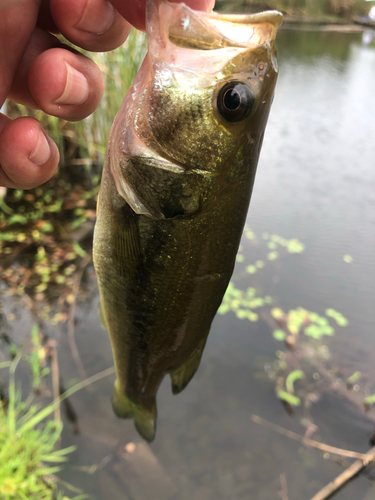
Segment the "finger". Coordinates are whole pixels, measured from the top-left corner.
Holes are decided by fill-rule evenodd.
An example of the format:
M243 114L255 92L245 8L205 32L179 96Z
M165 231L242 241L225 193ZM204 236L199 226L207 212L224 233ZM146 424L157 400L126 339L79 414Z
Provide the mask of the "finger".
M38 28L36 28L33 33L20 63L14 76L13 83L11 89L9 90L8 97L14 101L33 108L38 108L38 105L35 101L29 89L28 76L31 66L40 54L41 55L46 50L57 47L63 47L58 38Z
M27 106L41 109L47 113L56 116L72 121L81 120L93 112L101 100L104 90L104 81L100 71L93 61L83 55L67 49L53 36L40 30L36 29L27 50L15 76L13 85L9 94L10 98Z
M131 1L117 0L110 0L118 11L127 21L138 29L145 31L145 18L146 0ZM213 8L216 0L172 0L176 3L184 3L193 9L210 12Z
M55 48L43 52L34 62L30 69L28 76L29 89L38 106L46 113L72 121L81 120L93 112L99 104L104 92L104 80L98 67L87 57L73 53L61 48Z
M132 27L125 20L116 10L108 0L50 0L50 6L52 15L56 25L62 34L69 40L76 45L90 51L107 51L112 50L120 46L126 39Z
M13 8L21 4L26 2L28 0L0 0L0 10L3 10Z
M23 117L12 121L8 118L1 114L0 119L0 149L0 185L13 188L30 189L39 185L45 182L51 178L57 167L59 160L59 154L57 146L46 134L37 120L27 117Z
M50 0L41 0L41 2L37 22L37 26L42 29L48 32L53 33L60 33L53 19L50 8Z
M2 104L6 97L13 80L14 75L34 28L37 16L39 0L28 0L19 5L13 4L11 8L7 8L8 2L4 0L0 0L1 4L0 17L0 104Z

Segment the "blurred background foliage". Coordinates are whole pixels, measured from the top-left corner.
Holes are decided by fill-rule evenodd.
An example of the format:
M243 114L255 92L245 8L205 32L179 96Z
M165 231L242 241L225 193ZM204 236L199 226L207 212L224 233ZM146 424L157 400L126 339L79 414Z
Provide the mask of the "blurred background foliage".
M224 0L217 0L217 9L222 10L227 9L240 11L255 12L263 10L275 9L280 10L287 14L292 15L317 17L326 16L335 16L350 20L353 16L360 15L366 15L375 3L364 0L270 0L266 1L240 0L234 0L231 4Z

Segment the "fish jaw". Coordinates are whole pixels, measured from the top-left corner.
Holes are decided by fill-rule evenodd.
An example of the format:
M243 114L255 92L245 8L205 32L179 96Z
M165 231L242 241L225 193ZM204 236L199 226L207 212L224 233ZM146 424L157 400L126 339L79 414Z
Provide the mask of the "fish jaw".
M118 192L137 214L159 219L192 214L200 211L212 193L223 189L222 183L217 181L242 144L247 140L254 144L261 141L272 101L278 71L274 40L283 15L275 11L252 15L226 15L193 11L183 4L173 4L160 0L147 3L147 29L149 52L116 118L109 141L113 144L110 162L110 168ZM249 124L231 124L222 119L217 110L215 99L221 86L234 78L249 83L256 97L256 106L259 110ZM168 193L157 193L152 184L158 170L160 174L158 184L165 184L165 189L182 199L177 210L165 210L160 199L168 199ZM139 163L148 164L148 171L139 167ZM198 194L196 186L201 186Z

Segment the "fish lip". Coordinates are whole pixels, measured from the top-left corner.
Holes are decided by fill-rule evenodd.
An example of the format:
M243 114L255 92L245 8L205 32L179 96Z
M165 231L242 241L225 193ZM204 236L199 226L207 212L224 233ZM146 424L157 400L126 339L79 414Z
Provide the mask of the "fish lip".
M252 14L223 14L216 12L209 13L207 16L222 21L226 21L238 24L253 24L268 23L272 24L276 29L282 24L283 20L283 14L276 10L271 10Z
M207 21L228 40L232 41L234 46L251 47L255 45L261 45L274 42L276 38L277 31L283 20L283 14L277 10L273 10L252 14L223 14L214 12L207 14ZM241 30L241 28L252 29L253 35L246 40L246 36L238 37L236 32Z

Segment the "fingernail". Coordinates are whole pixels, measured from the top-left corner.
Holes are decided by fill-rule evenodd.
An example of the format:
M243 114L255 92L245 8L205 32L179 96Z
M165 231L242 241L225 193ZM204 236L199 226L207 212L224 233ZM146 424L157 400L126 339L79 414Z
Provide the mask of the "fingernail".
M87 80L85 76L66 62L65 62L67 73L66 85L63 94L59 98L55 100L55 104L73 105L77 105L81 104L86 101L89 93L89 88Z
M85 9L79 22L74 26L78 29L99 35L105 33L113 24L115 16L115 10L111 3L107 0L88 0Z
M41 165L45 163L49 158L51 154L51 150L47 139L45 135L42 130L40 130L37 144L33 152L29 156L30 161L37 165Z

